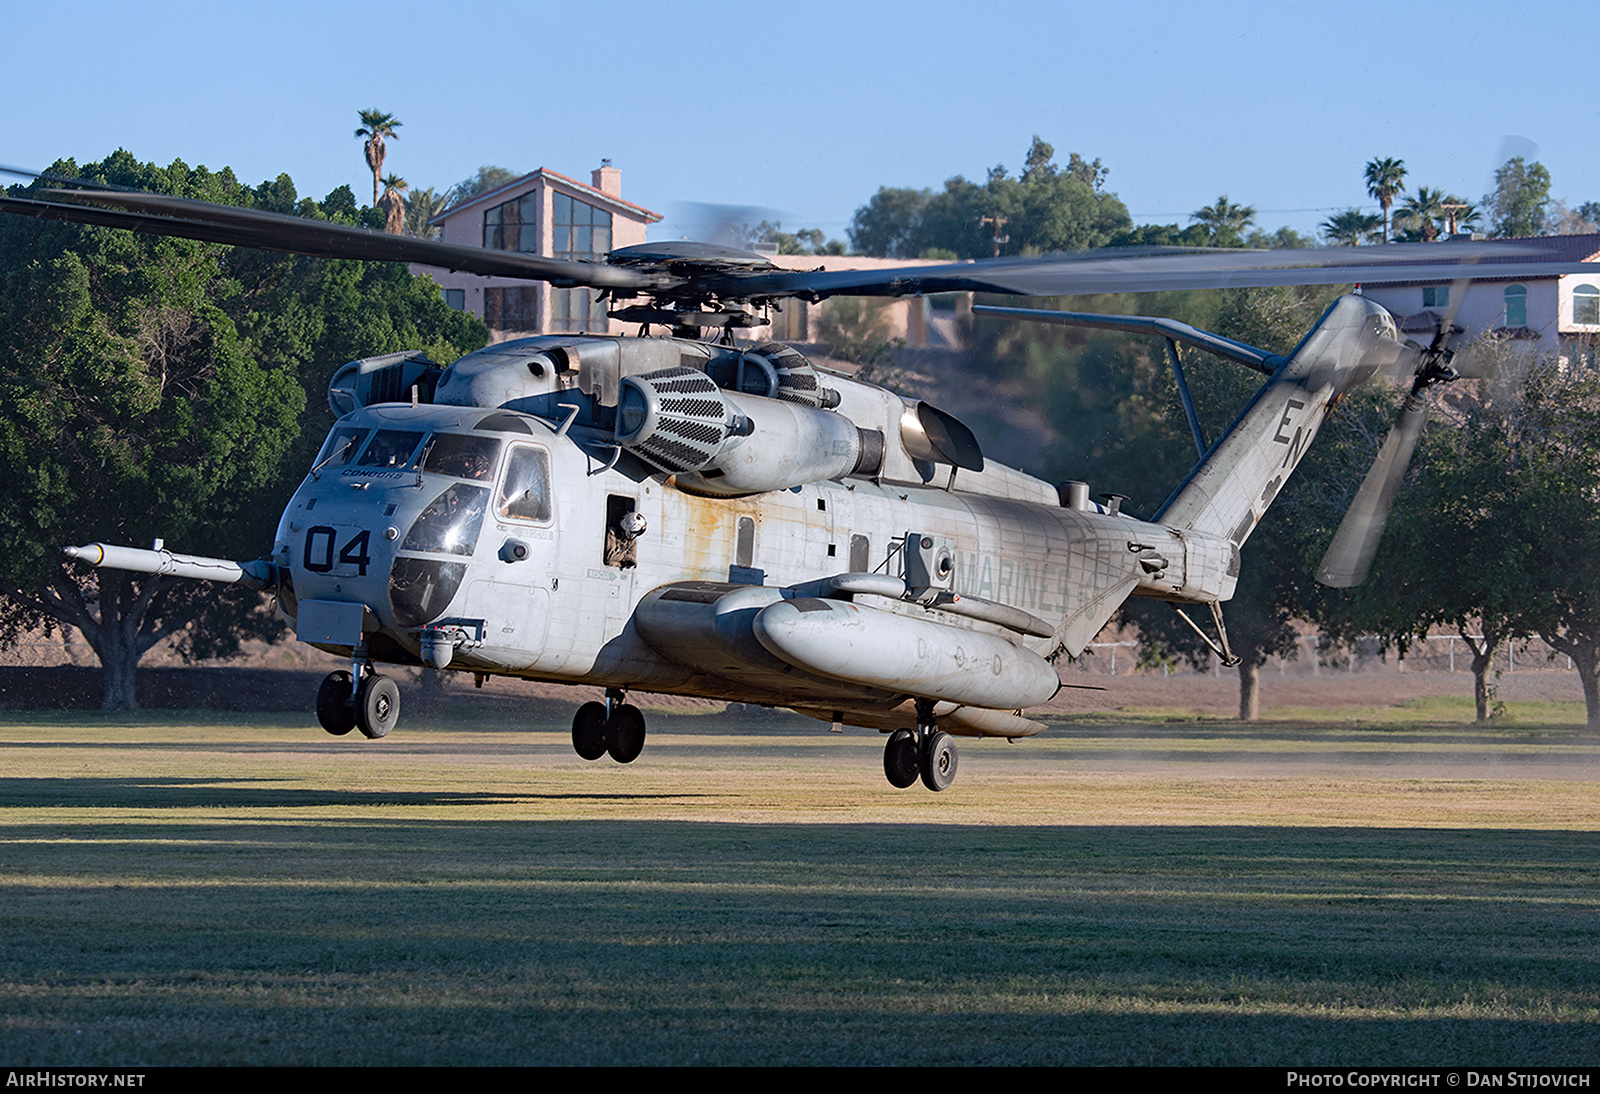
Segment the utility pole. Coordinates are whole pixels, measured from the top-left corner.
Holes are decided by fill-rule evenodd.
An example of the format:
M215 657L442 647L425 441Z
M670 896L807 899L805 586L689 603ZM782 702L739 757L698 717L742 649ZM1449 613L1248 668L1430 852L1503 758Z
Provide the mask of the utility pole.
M1447 223L1447 238L1453 238L1457 233L1457 226L1456 219L1458 210L1470 209L1471 205L1467 203L1445 203L1439 207L1446 211Z
M1009 242L1009 235L1001 236L1001 227L1007 222L1008 218L1001 216L990 217L986 216L980 218L980 224L993 224L993 257L1000 258L1000 248L1002 244Z

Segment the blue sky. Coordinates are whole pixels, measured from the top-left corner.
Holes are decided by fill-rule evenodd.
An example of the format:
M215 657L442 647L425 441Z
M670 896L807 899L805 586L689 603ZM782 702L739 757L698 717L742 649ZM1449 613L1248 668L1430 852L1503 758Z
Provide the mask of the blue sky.
M1365 194L1361 167L1375 156L1401 157L1417 183L1479 197L1507 152L1533 152L1553 173L1553 195L1572 204L1600 199L1600 153L1591 76L1597 7L1583 2L1461 0L1445 15L1363 0L1324 6L1287 3L840 3L472 3L125 4L88 0L68 6L11 5L7 13L0 163L39 168L61 155L92 161L122 145L143 159L231 167L250 183L289 172L302 194L320 195L346 182L366 201L371 183L354 134L359 109L377 107L404 121L386 166L417 186L447 187L489 162L524 171L543 166L585 180L603 156L623 170L624 197L670 216L664 234L677 235L698 202L764 207L790 228L815 227L842 239L851 216L881 186L936 187L956 173L978 180L995 163L1016 171L1034 134L1110 167L1109 183L1139 222L1180 223L1221 194L1258 208L1260 225L1310 232L1333 211L1374 204Z

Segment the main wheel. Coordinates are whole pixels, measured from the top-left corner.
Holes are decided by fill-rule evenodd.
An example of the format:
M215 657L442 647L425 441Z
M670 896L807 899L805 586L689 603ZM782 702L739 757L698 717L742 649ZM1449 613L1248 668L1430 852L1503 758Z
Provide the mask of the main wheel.
M365 736L371 739L383 738L397 725L400 704L399 689L392 679L381 674L370 673L363 679L356 703L356 723Z
M630 763L639 756L645 743L646 731L645 719L637 707L625 704L617 707L610 723L607 727L607 748L612 758L619 763Z
M356 713L351 701L352 687L352 674L345 670L337 670L327 675L319 687L317 698L317 714L319 722L328 733L337 736L348 734L356 725Z
M890 784L901 789L909 787L916 781L918 774L918 761L915 737L909 730L901 729L893 732L887 740L884 755L884 772Z
M592 761L598 759L606 753L606 709L604 704L597 702L588 702L579 707L573 719L572 738L574 749L581 758Z
M943 791L954 781L958 765L958 756L953 740L949 734L942 731L934 731L925 742L921 772L922 781L931 791Z

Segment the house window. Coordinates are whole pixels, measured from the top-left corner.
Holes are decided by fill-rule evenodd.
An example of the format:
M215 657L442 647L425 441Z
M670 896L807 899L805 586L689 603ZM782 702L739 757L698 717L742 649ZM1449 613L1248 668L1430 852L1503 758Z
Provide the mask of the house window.
M552 218L554 230L553 252L556 258L583 260L596 260L610 251L612 222L610 213L561 193L554 193L552 200Z
M1600 325L1600 288L1588 284L1576 286L1573 292L1573 324Z
M611 248L612 219L610 213L562 193L552 195L552 213L554 258L598 262ZM609 326L605 308L592 289L580 288L552 290L552 312L550 330L557 332L606 332Z
M1524 285L1514 284L1504 289L1504 300L1505 306L1504 327L1526 327L1528 323L1527 302L1527 290Z
M484 321L490 328L501 331L537 332L538 328L536 320L536 286L519 286L507 288L485 288L484 293Z
M1429 286L1423 288L1423 307L1449 307L1449 285L1443 286Z
M442 290L444 302L450 310L465 311L465 290L458 288L445 288Z
M539 191L535 190L518 198L487 210L484 214L483 247L490 249L538 254L539 250L536 223Z

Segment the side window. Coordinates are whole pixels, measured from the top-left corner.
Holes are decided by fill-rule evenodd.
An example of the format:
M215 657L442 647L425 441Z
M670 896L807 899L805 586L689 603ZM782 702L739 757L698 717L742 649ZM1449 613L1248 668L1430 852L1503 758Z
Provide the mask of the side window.
M503 519L542 522L548 522L551 518L548 459L547 451L540 447L522 444L514 446L507 461L505 474L496 505L497 514Z
M327 439L313 467L318 470L328 467L340 467L350 462L367 434L367 429L354 427L341 427L334 430Z

